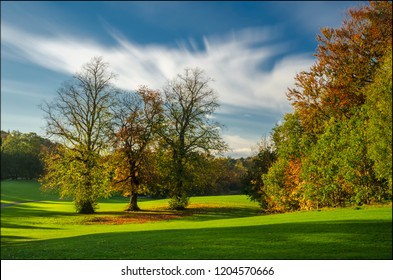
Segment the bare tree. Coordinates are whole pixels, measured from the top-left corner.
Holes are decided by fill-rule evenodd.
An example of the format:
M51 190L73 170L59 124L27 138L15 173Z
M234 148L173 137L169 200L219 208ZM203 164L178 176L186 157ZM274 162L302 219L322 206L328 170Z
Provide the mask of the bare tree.
M74 75L72 80L61 87L56 98L50 103L46 102L41 107L45 114L46 123L46 132L48 136L53 137L62 144L62 152L57 154L57 162L47 158L46 163L47 174L41 179L45 188L56 187L60 189L63 196L73 196L78 213L93 213L95 208L97 199L104 195L107 181L104 177L105 171L100 157L107 147L111 121L110 109L113 104L115 90L111 83L114 77L113 73L108 72L108 64L100 57L96 57L82 67L82 71ZM69 174L71 169L76 174Z
M150 168L147 163L147 161L156 137L156 133L161 121L162 101L159 92L150 89L146 87L141 87L135 92L125 92L119 96L117 105L115 109L113 121L114 139L114 143L115 151L114 155L115 177L113 181L114 189L120 191L124 194L130 196L130 202L127 211L136 211L140 210L137 203L138 194L140 194L141 186L149 180L151 176L145 176L150 173L145 170Z
M208 153L224 151L227 147L220 135L220 124L214 121L213 114L219 106L217 94L208 84L213 80L205 76L202 70L197 68L193 69L185 69L184 74L170 81L164 89L164 125L161 134L172 153L173 173L174 178L172 188L172 199L169 206L174 209L183 209L188 205L187 188L186 184L187 180L186 165L190 163L190 159L193 153Z

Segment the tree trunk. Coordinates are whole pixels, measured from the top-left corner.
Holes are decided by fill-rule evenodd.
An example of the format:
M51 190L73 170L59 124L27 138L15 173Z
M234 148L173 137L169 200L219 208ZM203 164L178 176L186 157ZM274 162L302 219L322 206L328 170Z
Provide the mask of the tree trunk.
M82 202L81 202L79 211L78 212L78 213L83 214L91 214L95 213L94 207L92 202L90 201L84 201Z
M131 173L131 181L130 190L131 188L130 197L130 202L128 207L126 211L139 211L140 209L137 202L138 198L139 181L137 177L136 167L135 166L135 162L130 166L132 166Z
M176 163L176 181L174 190L172 198L170 202L170 208L174 210L184 210L188 205L188 199L186 195L186 191L184 189L184 167L183 163L184 153L181 152L180 155L174 153L174 160Z
M136 192L132 192L130 196L130 202L128 208L127 207L126 211L140 211L140 207L139 209L137 201L138 197L138 194Z

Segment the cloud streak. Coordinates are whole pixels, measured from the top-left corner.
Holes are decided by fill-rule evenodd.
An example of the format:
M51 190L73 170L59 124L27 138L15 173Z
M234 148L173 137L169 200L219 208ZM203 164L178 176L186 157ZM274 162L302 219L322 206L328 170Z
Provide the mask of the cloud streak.
M204 50L198 50L194 48L189 48L185 45L175 48L159 45L151 45L143 46L129 41L114 32L113 37L117 44L109 47L101 45L92 40L66 36L46 36L28 33L5 24L2 27L2 44L7 46L20 56L33 63L49 69L65 73L74 73L93 56L103 56L105 60L109 62L114 72L118 74L117 85L124 88L133 89L143 84L156 88L161 88L165 81L174 77L188 67L199 67L205 70L207 74L216 81L212 86L216 88L219 93L221 101L225 104L247 107L283 108L287 104L285 96L286 87L290 86L296 73L311 65L312 60L304 55L284 57L275 65L271 71L262 70L262 66L273 57L283 50L283 46L269 43L269 37L273 35L267 30L250 29L232 33L226 36L204 37Z
M199 67L205 71L207 75L215 80L211 86L217 90L222 106L221 111L230 114L233 107L246 113L249 109L258 110L266 110L280 114L289 111L290 107L285 95L287 88L293 85L295 74L308 68L314 61L306 55L283 56L288 46L283 43L275 43L274 30L266 28L248 29L233 32L219 36L203 37L203 48L198 48L194 42L182 43L175 47L171 47L163 45L141 45L127 39L117 32L112 31L113 44L109 46L101 44L91 39L74 37L69 35L47 35L28 33L6 23L2 23L1 38L2 45L7 51L2 54L13 58L18 57L45 68L68 74L72 74L79 71L80 67L94 56L103 56L106 61L110 63L111 70L118 75L116 82L117 86L127 89L135 89L140 85L145 85L157 89L162 88L166 81L183 72L184 68ZM245 154L249 152L250 139L246 139L239 135L232 135L230 125L227 124L228 131L226 139L233 143L234 149ZM272 58L281 57L272 67L264 67L272 62Z

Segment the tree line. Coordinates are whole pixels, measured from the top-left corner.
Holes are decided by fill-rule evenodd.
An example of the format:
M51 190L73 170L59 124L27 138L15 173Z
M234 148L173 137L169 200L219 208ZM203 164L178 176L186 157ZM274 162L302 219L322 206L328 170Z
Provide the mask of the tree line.
M317 38L318 44L315 63L309 70L299 73L295 78L295 87L288 89L287 96L292 103L293 113L285 114L283 122L273 128L270 139L261 146L260 157L265 158L265 167L251 186L250 197L258 201L265 212L282 212L303 209L344 206L351 204L367 204L392 200L392 1L373 1L356 8L350 9L341 27L337 28L323 28Z
M43 172L44 167L40 157L40 153L43 147L49 147L53 144L51 141L40 136L35 133L22 133L18 131L6 132L1 130L1 179L17 179L21 178L28 179L37 179Z

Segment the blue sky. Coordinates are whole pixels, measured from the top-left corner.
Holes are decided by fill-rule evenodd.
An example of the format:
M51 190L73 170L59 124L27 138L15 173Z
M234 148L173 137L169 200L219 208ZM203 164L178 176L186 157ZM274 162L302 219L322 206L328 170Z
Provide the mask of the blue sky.
M1 130L17 130L45 135L43 116L38 104L56 97L56 90L94 56L102 56L110 65L111 71L119 75L115 85L127 89L135 89L140 85L146 85L154 89L161 89L168 79L172 79L186 68L199 67L215 80L211 85L218 93L221 106L215 117L225 126L221 133L232 149L227 155L235 157L251 155L261 138L268 136L271 130L291 108L285 94L288 87L293 87L296 73L308 69L315 61L314 54L317 46L316 37L321 27L340 27L348 8L365 2L353 1L314 1L208 2L143 2L110 1L106 2L37 2L1 1Z

